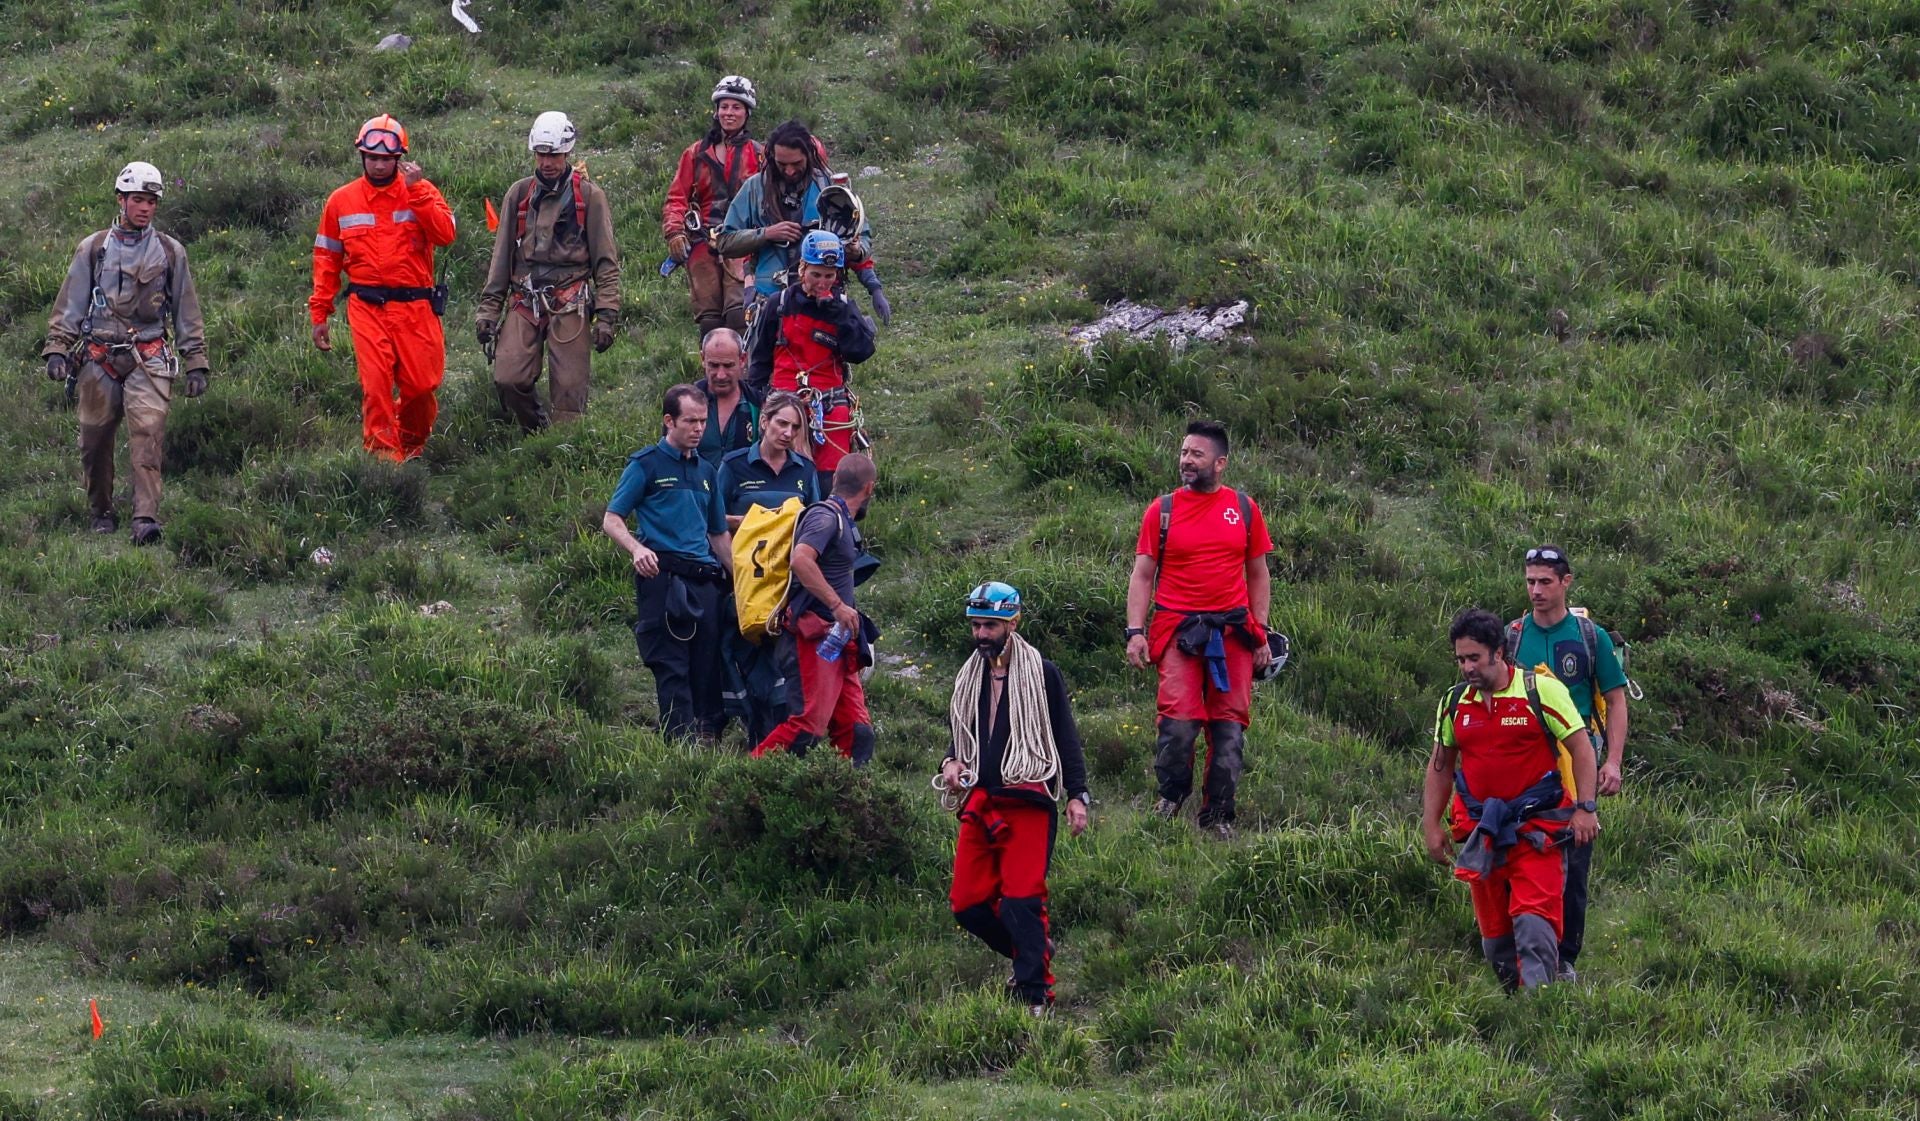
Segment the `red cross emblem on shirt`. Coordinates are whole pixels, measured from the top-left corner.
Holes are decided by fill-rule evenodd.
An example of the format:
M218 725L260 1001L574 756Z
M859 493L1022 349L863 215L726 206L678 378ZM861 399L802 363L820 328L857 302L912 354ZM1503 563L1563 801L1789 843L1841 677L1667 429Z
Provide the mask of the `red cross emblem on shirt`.
M1240 521L1240 515L1237 507L1229 507L1223 511L1223 517L1229 525L1237 525Z

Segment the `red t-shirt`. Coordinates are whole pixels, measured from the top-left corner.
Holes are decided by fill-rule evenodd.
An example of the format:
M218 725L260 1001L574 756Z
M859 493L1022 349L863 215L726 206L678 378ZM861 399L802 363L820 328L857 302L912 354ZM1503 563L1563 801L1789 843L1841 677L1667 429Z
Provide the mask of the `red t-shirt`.
M1248 496L1251 526L1243 524L1238 493L1224 486L1206 495L1184 487L1174 492L1165 556L1158 557L1158 583L1153 603L1178 612L1212 612L1250 606L1245 562L1271 552L1273 547L1260 507ZM1159 552L1160 501L1156 499L1145 511L1136 548L1137 554L1153 557Z

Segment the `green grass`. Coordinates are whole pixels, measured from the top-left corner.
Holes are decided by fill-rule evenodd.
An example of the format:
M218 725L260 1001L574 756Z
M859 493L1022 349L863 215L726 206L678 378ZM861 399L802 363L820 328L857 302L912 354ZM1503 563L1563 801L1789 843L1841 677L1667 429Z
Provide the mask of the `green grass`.
M1920 424L1912 378L1920 329L1920 22L1906 4L1722 0L878 3L762 0L729 8L616 0L477 6L483 35L460 33L437 2L1 4L0 173L19 187L0 200L0 342L17 375L0 386L0 830L0 1119L206 1115L479 1119L601 1118L1912 1117L1920 1001L1912 711L1920 678ZM878 766L743 760L661 744L627 627L631 585L596 521L626 453L652 438L660 390L696 372L683 289L651 276L670 158L702 128L711 81L738 71L762 89L761 134L790 114L814 122L867 201L898 317L859 379L883 465L868 532L887 564L865 599L898 657L873 678ZM1508 1001L1479 962L1465 892L1420 858L1412 820L1432 703L1451 677L1442 630L1461 605L1521 610L1517 555L1546 539L1574 551L1580 600L1633 643L1638 680L1627 794L1608 804L1583 987ZM1257 696L1239 842L1219 847L1149 815L1152 685L1119 659L1125 576L1145 503L1171 485L1176 433L1193 414L1225 418L1236 440L1229 479L1260 499L1275 538L1275 620L1294 638L1296 665ZM951 827L926 791L963 642L956 597L985 577L1013 579L1032 605L1025 629L1069 673L1099 800L1094 831L1059 845L1052 880L1061 1015L1036 1025L999 1003L1004 965L953 930L944 905ZM75 241L107 220L112 172L137 155L170 176L160 224L186 239L209 318L213 387L171 414L165 548L86 535L70 412L33 357ZM441 425L422 463L398 469L362 457L351 362L306 345L308 231L323 195L355 171L345 138L391 108L460 218ZM628 275L624 341L598 360L587 422L526 439L501 419L466 321L488 252L480 203L525 172L525 122L556 106L572 114L619 231ZM1251 340L1181 355L1109 341L1081 357L1063 335L1116 296L1176 303L1246 297L1258 310ZM101 999L108 1037L86 1038L86 999ZM405 55L370 51L391 30L415 36Z

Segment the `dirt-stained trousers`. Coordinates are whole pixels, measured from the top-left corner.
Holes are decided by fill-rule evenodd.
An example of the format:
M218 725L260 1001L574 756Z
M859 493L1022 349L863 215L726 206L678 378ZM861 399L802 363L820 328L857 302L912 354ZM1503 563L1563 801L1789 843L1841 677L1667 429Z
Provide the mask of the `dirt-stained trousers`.
M549 374L553 423L567 424L583 417L589 393L592 321L585 309L549 316L538 326L520 310L508 308L500 324L493 370L494 383L504 406L523 429L530 431L546 427L550 416L537 391L544 350Z
M133 517L157 521L161 494L165 423L172 392L172 371L165 354L142 360L123 381L114 379L99 363L88 361L81 366L76 382L79 439L84 483L93 515L103 515L113 511L115 433L124 415L129 431L129 456L133 477Z

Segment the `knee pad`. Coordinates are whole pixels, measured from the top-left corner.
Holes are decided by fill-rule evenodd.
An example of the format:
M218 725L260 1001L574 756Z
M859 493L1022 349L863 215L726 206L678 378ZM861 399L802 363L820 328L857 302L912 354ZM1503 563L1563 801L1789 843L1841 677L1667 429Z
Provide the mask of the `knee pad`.
M1483 953L1503 988L1510 993L1520 986L1520 975L1515 956L1515 936L1508 935L1496 938L1481 938Z
M1198 721L1163 718L1158 721L1158 738L1160 746L1164 749L1191 751L1201 732L1204 723Z
M874 730L870 724L857 724L852 730L850 759L855 767L862 767L871 762L875 751L876 741Z
M1208 724L1208 736L1213 758L1218 766L1237 779L1244 771L1244 748L1246 728L1234 721L1213 721Z

